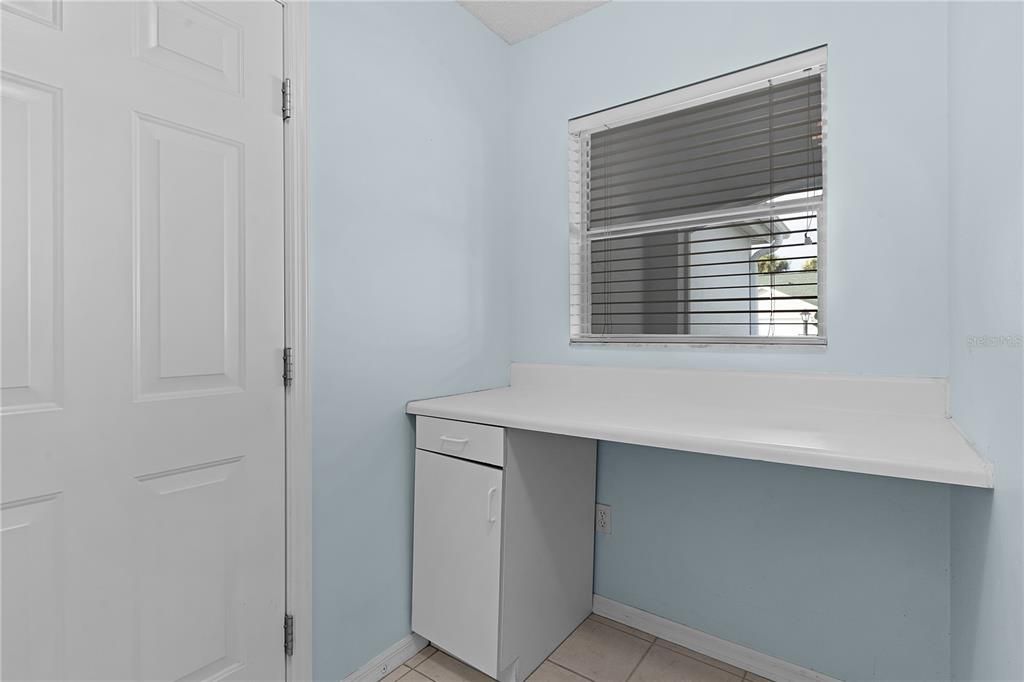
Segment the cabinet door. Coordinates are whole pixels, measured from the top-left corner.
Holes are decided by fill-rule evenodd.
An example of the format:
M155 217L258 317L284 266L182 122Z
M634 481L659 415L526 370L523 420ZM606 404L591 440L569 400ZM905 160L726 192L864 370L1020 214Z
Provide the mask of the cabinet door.
M493 678L497 672L501 538L502 470L488 466L417 449L415 478L412 630Z

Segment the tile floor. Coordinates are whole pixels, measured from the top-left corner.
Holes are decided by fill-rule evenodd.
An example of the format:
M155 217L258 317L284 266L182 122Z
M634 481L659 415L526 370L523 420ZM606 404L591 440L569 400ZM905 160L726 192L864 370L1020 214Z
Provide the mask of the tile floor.
M762 677L592 613L551 655L529 678L527 682L692 682L769 682ZM489 682L490 678L428 645L385 678L383 682Z

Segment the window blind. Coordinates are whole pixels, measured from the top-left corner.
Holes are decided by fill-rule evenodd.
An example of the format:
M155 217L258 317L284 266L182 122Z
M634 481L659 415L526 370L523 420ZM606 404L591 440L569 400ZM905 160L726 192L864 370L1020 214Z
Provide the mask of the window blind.
M803 338L818 338L821 321L818 256L820 210L824 199L823 144L823 66L796 71L780 63L781 76L766 78L733 94L717 93L708 101L638 118L637 103L630 104L631 121L581 131L574 143L576 183L573 264L573 336L578 340L644 340L648 337ZM700 84L705 93L714 87L714 80Z

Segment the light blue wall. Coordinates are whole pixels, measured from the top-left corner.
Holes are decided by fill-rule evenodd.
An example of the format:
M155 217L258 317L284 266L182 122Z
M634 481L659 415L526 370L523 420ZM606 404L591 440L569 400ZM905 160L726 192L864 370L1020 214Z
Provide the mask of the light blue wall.
M458 5L433 3L317 3L312 6L312 102L311 131L314 490L314 673L318 679L339 680L409 633L413 427L403 411L406 400L504 384L509 360L509 274L504 265L507 160L507 47Z
M612 2L513 48L512 144L516 183L512 231L516 273L513 359L520 361L626 365L740 368L945 377L948 368L947 109L947 9L943 4L797 3L660 3ZM828 350L756 350L572 348L567 344L567 118L818 45L828 43L828 296L830 335ZM614 507L613 535L599 538L596 561L596 592L843 679L943 679L949 677L949 489L941 486L706 457L602 443L599 450L599 498Z
M1024 641L1022 580L1022 470L1024 407L1022 396L1022 284L1024 159L1022 88L1024 84L1024 13L1020 4L963 3L952 6L950 17L950 200L951 362L952 412L957 423L994 465L995 492L954 489L952 496L952 673L959 680L1024 680ZM971 347L969 336L1015 336L1017 341Z
M597 535L595 583L599 594L845 680L947 680L949 667L948 486L605 443L599 444L598 500L613 507L613 534Z

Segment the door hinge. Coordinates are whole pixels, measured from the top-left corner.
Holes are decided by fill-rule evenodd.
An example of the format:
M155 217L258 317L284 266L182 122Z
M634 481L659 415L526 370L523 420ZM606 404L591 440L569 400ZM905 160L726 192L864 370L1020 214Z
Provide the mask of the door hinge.
M286 656L292 656L294 651L294 618L292 614L285 614L284 619L284 651Z
M281 92L282 94L282 114L283 120L287 121L291 118L292 104L292 99L291 82L289 78L285 78L282 82Z
M291 385L293 378L293 355L291 347L285 347L282 354L283 368L282 376L283 382L286 387Z

